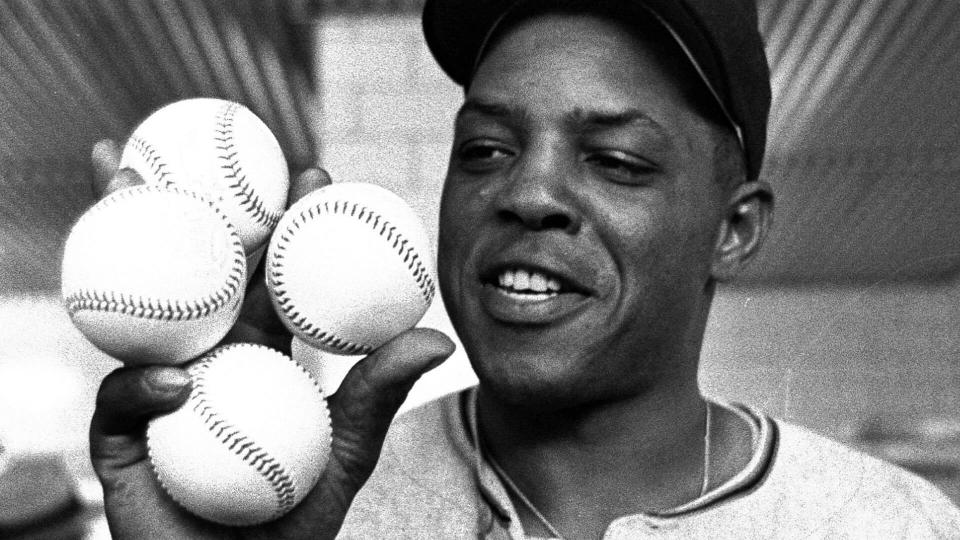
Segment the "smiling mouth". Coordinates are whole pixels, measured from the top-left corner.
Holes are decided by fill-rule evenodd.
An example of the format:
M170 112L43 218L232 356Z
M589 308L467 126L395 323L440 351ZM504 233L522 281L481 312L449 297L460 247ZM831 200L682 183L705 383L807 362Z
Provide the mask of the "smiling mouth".
M546 299L556 296L564 290L560 279L538 271L531 271L521 268L509 268L499 271L493 284L506 294L524 300L535 300Z
M572 279L541 267L511 263L493 267L481 276L482 289L479 298L487 314L500 323L512 325L541 327L558 321L584 309L593 295L587 290Z
M579 293L584 294L582 290L562 277L555 275L543 270L520 267L504 267L486 275L482 280L484 284L495 288L500 292L514 299L528 301L537 301L550 299L566 293Z

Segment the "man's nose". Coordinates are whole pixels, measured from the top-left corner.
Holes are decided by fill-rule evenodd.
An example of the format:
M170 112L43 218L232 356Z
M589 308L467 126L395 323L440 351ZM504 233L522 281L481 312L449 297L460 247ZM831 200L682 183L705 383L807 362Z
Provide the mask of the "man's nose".
M497 196L497 215L503 221L521 224L534 231L557 229L575 235L581 224L581 216L576 207L574 194L576 187L572 179L576 165L555 148L541 148L526 153L519 159Z

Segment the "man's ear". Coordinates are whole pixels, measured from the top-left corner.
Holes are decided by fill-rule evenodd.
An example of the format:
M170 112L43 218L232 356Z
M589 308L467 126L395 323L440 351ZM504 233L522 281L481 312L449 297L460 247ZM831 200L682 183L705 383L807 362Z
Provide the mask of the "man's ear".
M773 191L766 182L752 181L739 184L730 196L714 249L710 275L717 281L727 281L735 277L740 272L759 250L772 224L773 206Z

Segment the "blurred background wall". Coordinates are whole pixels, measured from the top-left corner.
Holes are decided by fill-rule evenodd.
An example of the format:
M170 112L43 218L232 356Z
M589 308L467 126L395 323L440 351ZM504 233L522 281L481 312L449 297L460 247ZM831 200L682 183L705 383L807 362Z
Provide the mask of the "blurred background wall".
M960 501L960 201L960 147L960 56L960 8L954 2L762 0L760 17L774 74L774 106L765 176L779 196L775 229L763 253L740 281L722 287L716 299L703 352L702 387L711 396L753 405L921 472ZM72 476L90 484L85 434L99 380L117 365L87 344L64 315L58 298L59 250L69 225L91 202L87 157L91 142L106 136L122 139L139 119L164 102L195 95L214 95L245 102L273 127L294 167L319 161L337 181L376 182L397 191L419 211L435 240L437 207L460 90L443 76L421 41L417 1L244 2L102 1L83 3L13 1L0 3L0 244L0 440L10 453L49 452L62 456ZM405 409L475 382L462 351L417 384ZM321 374L340 373L350 362L297 347L297 355ZM439 300L422 323L451 331Z

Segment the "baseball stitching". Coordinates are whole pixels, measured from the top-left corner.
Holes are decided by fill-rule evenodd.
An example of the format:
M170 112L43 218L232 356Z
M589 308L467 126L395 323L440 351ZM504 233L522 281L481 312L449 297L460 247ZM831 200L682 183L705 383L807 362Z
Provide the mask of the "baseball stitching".
M232 181L229 187L233 189L241 207L248 213L255 222L272 230L282 217L282 212L272 212L266 209L264 202L257 195L253 187L249 184L237 158L239 151L235 148L234 137L234 123L236 112L241 108L239 104L230 102L221 107L216 116L216 125L214 138L218 143L216 148L221 152L218 156L224 177Z
M283 268L286 247L295 233L308 220L323 214L348 215L370 226L372 230L385 239L398 254L411 273L427 305L431 304L435 291L435 284L419 255L402 234L396 231L396 227L379 214L364 206L346 201L327 201L308 207L296 215L286 230L281 232L271 264L270 277L281 311L298 329L322 345L340 350L347 354L368 354L374 349L371 345L353 342L341 338L332 333L318 328L308 321L306 316L300 313L284 289Z
M231 236L233 244L234 259L225 283L222 287L211 294L194 300L174 301L146 297L109 291L101 291L86 289L75 291L66 296L64 300L68 312L71 316L80 311L87 310L106 312L114 312L139 318L167 321L187 321L207 316L221 309L236 297L244 283L245 254L238 236L235 234ZM102 211L117 201L151 191L160 191L156 186L138 186L117 191L81 218L78 223ZM224 222L231 231L235 230L228 218L212 203L193 192L170 187L165 190L188 195L208 205Z
M144 139L135 136L131 136L130 143L135 151L140 154L150 168L158 183L166 187L172 186L173 182L167 178L171 173L167 170L167 166L158 151Z
M258 472L270 485L277 499L277 508L274 512L273 517L280 516L295 505L296 484L279 462L269 455L269 453L244 434L235 426L222 418L208 401L206 374L212 362L221 353L218 352L197 363L189 369L193 383L194 392L190 399L194 401L192 409L198 414L210 432L234 454Z
M255 470L269 483L276 499L277 505L268 521L280 517L297 504L297 483L286 470L282 464L235 426L224 419L216 410L207 392L208 388L207 374L213 366L213 362L227 351L238 347L273 350L266 347L250 344L235 344L218 349L192 364L188 369L192 385L191 393L187 404L200 418L209 432L233 454ZM323 392L315 378L297 361L282 354L285 361L292 362L310 381L319 395ZM154 465L153 450L148 436L147 444L151 467L156 477L165 491L171 493ZM328 426L330 421L328 410L324 406L324 411Z

